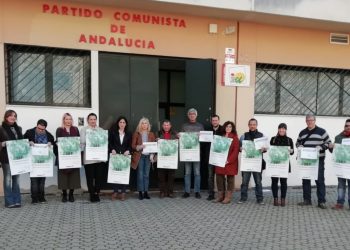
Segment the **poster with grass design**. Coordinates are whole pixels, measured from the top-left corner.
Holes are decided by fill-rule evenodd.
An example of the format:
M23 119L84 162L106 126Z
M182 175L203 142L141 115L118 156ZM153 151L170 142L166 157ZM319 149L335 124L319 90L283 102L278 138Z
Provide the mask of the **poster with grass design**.
M159 139L158 142L158 147L157 164L157 168L168 169L177 169L178 167L178 140L171 140Z
M16 175L30 172L32 168L31 150L28 139L22 139L20 140L16 140L6 141L7 152L8 156L11 173L11 175Z
M334 170L337 177L346 179L350 179L350 145L340 144L335 144L333 151L332 159L333 165Z
M316 153L310 151L308 147L308 151L309 152L305 153L302 152L303 148L298 148L298 154L296 167L298 174L301 179L316 180L318 179L318 169L319 161L318 152L316 152L317 156L316 159L310 159L315 157L312 156ZM316 147L313 149L317 151ZM304 158L301 157L306 157Z
M200 150L199 133L197 132L181 132L180 135L180 161L183 162L199 162L200 160Z
M289 147L287 146L270 146L270 147L266 153L265 153L264 157L266 161L266 170L265 175L269 177L286 178L288 178L289 166Z
M250 172L261 172L262 162L262 155L261 151L256 149L253 141L245 140L243 140L242 143L241 162L240 167L241 171Z
M129 184L130 168L131 161L131 157L130 155L126 156L122 154L110 154L107 183L122 184Z
M108 131L100 128L96 129L86 129L86 140L85 155L85 159L89 161L104 161L104 162L108 160Z
M59 165L59 169L81 168L81 158L80 141L80 137L60 137L57 139L58 151Z
M214 135L214 138L211 144L210 151L209 160L209 164L220 167L225 167L227 160L229 149L231 145L232 139L232 138L223 137L223 136Z
M30 177L53 177L54 156L53 150L52 147L51 147L46 144L34 144L36 145L32 146L32 151L44 151L49 153L47 154L32 154L32 170L30 173Z

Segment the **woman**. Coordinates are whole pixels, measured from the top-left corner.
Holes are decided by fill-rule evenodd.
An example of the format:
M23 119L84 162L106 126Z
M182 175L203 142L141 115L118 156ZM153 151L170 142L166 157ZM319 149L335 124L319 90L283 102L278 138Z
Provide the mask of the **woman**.
M82 128L80 132L80 140L82 149L84 153L83 156L83 162L85 170L87 185L91 203L92 202L100 202L100 196L99 196L103 180L104 175L103 174L103 169L105 165L105 162L99 161L86 160L86 133L87 129L92 130L99 131L99 130L103 131L103 129L97 126L97 115L91 112L87 117L88 126Z
M113 154L113 155L117 154L130 155L132 150L131 147L132 140L132 136L128 129L128 121L124 116L120 116L112 127L109 131L109 153ZM114 191L112 195L112 201L119 197L121 201L125 201L126 185L122 184L116 184L112 186Z
M142 152L144 147L143 142L155 142L155 137L154 133L150 132L151 128L150 123L148 119L143 117L140 121L132 138L132 148L134 151L132 158L131 165L133 169L137 169L137 188L139 192L139 200L150 199L148 194L149 178L150 165L151 157L153 158L153 154L144 153Z
M227 160L224 168L216 166L215 169L217 186L218 190L218 196L215 202L220 202L224 204L227 204L231 202L232 196L234 189L234 177L238 172L238 163L239 145L239 141L236 130L235 124L230 121L224 122L223 128L224 132L224 136L232 139L232 141L229 149L228 154ZM225 175L226 179L227 185L225 185ZM227 187L226 192L225 191L225 186Z
M21 197L19 183L19 175L15 175L11 176L11 171L10 169L8 156L6 146L6 141L12 140L23 139L22 131L21 127L18 126L16 122L17 118L17 113L13 110L7 110L4 115L4 118L1 126L0 127L0 161L2 166L3 172L3 183L5 203L5 207L12 208L21 207Z
M284 207L285 205L285 201L287 189L287 178L285 178L271 177L272 181L272 185L271 186L274 199L273 205L275 206L279 206L280 205ZM277 136L271 138L270 145L281 146L288 146L290 147L289 151L290 155L294 155L294 149L293 142L291 138L287 137L286 133L287 129L287 125L285 123L281 123L278 127L278 132ZM281 199L279 204L278 200L278 182L280 179L281 187ZM290 171L290 162L289 164L289 173Z
M81 188L80 179L80 168L73 168L71 169L58 169L58 189L62 189L62 202L67 202L68 199L70 202L74 202L74 195L73 197L74 189ZM56 129L56 141L60 137L80 137L79 131L77 127L73 126L73 121L72 116L68 113L64 113L62 120L62 126ZM59 167L58 156L56 158L56 163ZM69 195L67 200L67 189L69 189ZM56 156L57 156L57 149L56 151Z

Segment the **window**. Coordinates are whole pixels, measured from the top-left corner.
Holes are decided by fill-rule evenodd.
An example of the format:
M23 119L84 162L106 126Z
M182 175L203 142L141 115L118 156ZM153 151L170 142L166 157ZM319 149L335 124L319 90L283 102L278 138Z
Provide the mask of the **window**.
M265 64L257 64L256 69L255 109L255 113L260 114L273 114L300 115L311 114L329 116L349 116L350 112L350 70L340 69L333 69L309 67Z
M91 107L90 61L90 52L86 51L63 49L29 46L11 45L7 44L5 47L6 53L6 62L7 100L8 104L37 105L62 106L85 107Z

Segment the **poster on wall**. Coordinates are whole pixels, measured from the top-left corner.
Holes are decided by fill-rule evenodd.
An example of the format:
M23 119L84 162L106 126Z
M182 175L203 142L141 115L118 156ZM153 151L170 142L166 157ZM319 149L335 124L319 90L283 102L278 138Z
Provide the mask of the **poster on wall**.
M250 67L251 66L247 65L226 64L225 63L225 68L224 72L225 76L225 86L242 87L249 87L250 85Z
M243 140L242 143L241 164L240 169L241 167L241 171L254 172L261 172L262 162L262 154L260 150L256 150L255 145L253 141L245 140Z
M131 160L131 156L126 156L122 154L116 154L114 155L110 154L107 182L109 183L120 184L129 184L130 168Z
M235 64L235 49L233 48L225 48L225 63L228 64Z
M266 176L271 177L284 178L288 178L289 166L289 147L287 146L270 146L269 150L267 152L264 157L266 160Z
M28 139L22 139L20 140L14 140L6 141L7 152L8 156L11 173L11 176L30 172L32 168L31 150Z
M170 169L177 169L178 167L178 140L171 140L159 139L158 142L158 159L157 168Z

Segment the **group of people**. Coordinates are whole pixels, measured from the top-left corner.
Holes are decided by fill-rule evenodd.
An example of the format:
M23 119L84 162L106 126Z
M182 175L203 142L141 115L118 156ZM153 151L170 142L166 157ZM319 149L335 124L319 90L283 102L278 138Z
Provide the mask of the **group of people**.
M13 110L6 110L0 130L0 160L3 171L3 178L5 206L9 208L21 207L21 199L19 181L19 175L11 175L11 171L5 141L23 139L28 139L30 144L47 144L53 147L56 157L56 167L60 164L57 155L57 138L62 137L80 137L82 156L82 163L85 169L90 202L99 202L102 185L104 181L104 173L103 168L107 167L106 162L86 160L86 129L101 130L97 123L97 115L92 113L87 116L87 125L79 130L73 123L73 118L68 112L63 115L62 124L56 131L56 141L51 133L46 130L47 122L42 119L38 120L36 127L28 130L23 134L21 127L17 125L17 113ZM170 140L179 139L180 134L174 131L169 120L163 121L161 131L155 134L151 130L151 124L147 118L141 118L134 133L128 131L128 119L121 115L108 131L108 154L116 154L131 155L131 168L137 170L137 187L139 200L150 199L149 192L149 180L150 166L157 161L157 154L143 152L145 142L154 142L160 139ZM258 122L255 118L250 119L248 123L249 131L238 137L235 124L231 121L227 121L221 126L219 115L212 115L210 129L214 134L232 139L226 163L224 167L215 166L208 164L208 195L207 199L217 203L227 204L231 202L234 189L234 176L238 174L238 157L242 149L242 140L253 140L265 136L257 130ZM316 125L316 118L312 115L306 115L306 121L307 127L301 131L296 142L296 147L308 147L317 148L319 155L318 177L316 181L318 204L319 208L325 209L326 196L324 173L325 152L328 148L331 152L334 147L326 131ZM80 168L64 169L58 168L58 187L62 192L62 202L74 202L74 190L80 188ZM261 172L242 171L241 197L238 203L242 204L246 202L248 197L248 187L252 175L254 180L256 200L258 204L263 205L264 201L262 186L262 173L265 168L266 162L262 159ZM194 176L194 194L196 198L201 198L200 188L201 176L201 164L197 161L185 161L184 188L183 198L190 197L192 169ZM168 197L174 198L175 169L158 169L160 198ZM286 206L287 178L280 178L272 177L271 184L274 206ZM278 126L277 135L271 138L270 145L283 146L288 146L290 155L294 155L294 144L292 139L287 136L287 126L284 122ZM45 195L45 177L31 177L31 196L33 204L46 202ZM205 130L204 126L197 121L197 109L191 108L187 113L188 120L181 128L182 132L199 132ZM344 208L346 181L350 192L350 181L342 178L338 178L338 199L334 209L340 209ZM303 201L297 204L303 206L311 206L311 181L303 178ZM127 185L121 184L113 184L112 200L120 199L124 202ZM345 128L335 139L335 143L341 143L343 138L350 138L350 118L345 122ZM281 186L280 200L278 196L278 185L279 181ZM217 193L215 198L214 184L216 179ZM262 154L266 152L266 148L260 148ZM209 151L205 150L204 154L208 157ZM289 173L291 168L289 162Z

